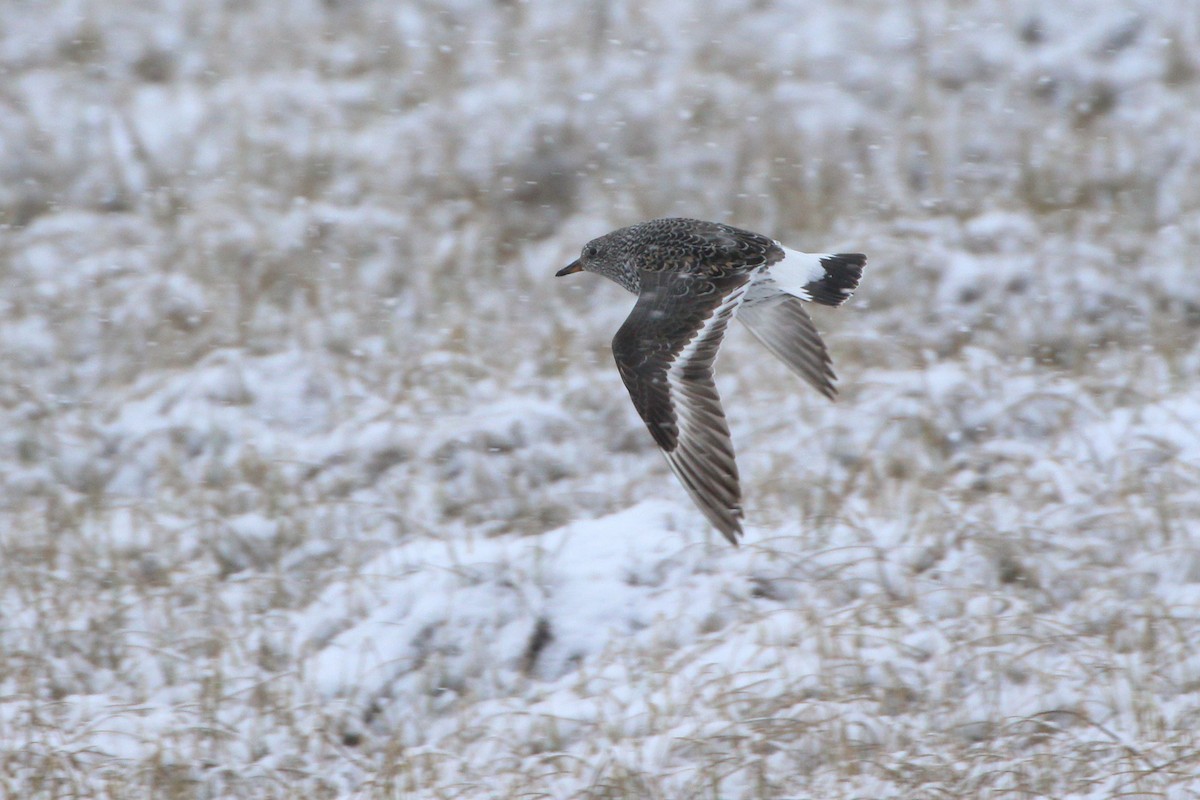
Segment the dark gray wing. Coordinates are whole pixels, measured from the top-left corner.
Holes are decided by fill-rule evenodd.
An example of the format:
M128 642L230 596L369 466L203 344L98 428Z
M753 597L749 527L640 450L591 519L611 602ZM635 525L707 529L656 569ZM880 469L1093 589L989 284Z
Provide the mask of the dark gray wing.
M737 309L737 317L770 352L784 362L797 374L829 399L835 399L837 392L834 382L836 378L828 352L800 298L780 293L775 297L759 302L746 302Z
M743 299L749 277L747 273L710 275L642 271L640 298L612 342L616 363L633 402L681 483L712 524L735 545L742 532L739 479L730 435L713 378L713 363L730 319Z

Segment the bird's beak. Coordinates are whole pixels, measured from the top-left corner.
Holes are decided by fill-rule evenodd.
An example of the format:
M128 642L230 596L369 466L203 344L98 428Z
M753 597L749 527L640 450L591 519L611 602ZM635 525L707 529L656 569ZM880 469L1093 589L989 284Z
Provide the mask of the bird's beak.
M567 266L555 273L555 277L559 277L578 272L584 270L579 260L575 260Z

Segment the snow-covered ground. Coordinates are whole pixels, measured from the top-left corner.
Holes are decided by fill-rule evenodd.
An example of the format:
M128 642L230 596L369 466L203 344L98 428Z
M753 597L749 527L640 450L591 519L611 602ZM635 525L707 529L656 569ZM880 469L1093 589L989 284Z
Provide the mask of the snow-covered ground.
M1200 202L1200 18L1193 2L681 2L229 2L68 0L0 3L0 796L106 798L553 798L1200 797ZM735 326L717 369L746 485L747 540L729 548L687 500L629 404L607 347L633 299L595 276L551 277L592 236L665 214L718 219L772 234L802 250L862 250L871 257L860 294L839 312L815 311L842 377L839 403L825 403Z

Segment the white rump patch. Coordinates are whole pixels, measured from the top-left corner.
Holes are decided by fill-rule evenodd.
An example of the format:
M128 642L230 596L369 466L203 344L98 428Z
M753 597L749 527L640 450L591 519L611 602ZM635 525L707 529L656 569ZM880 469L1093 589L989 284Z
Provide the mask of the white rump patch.
M780 245L785 254L784 259L770 266L765 277L769 277L774 282L776 290L807 300L812 300L811 296L805 287L809 284L825 278L826 271L820 262L830 254L808 254Z

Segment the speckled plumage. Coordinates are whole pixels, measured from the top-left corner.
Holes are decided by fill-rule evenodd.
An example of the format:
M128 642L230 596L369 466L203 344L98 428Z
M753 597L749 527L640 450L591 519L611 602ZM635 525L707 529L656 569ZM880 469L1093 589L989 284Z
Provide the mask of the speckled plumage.
M767 348L825 396L836 396L829 354L801 303L808 300L835 307L845 301L857 286L866 258L860 254L810 255L788 249L769 237L723 224L690 219L668 218L648 221L611 232L586 244L579 259L556 274L590 271L608 277L640 297L613 340L614 359L633 402L681 483L708 519L735 545L742 532L741 493L733 446L713 377L713 365L729 320L737 315Z
M580 261L584 269L610 278L636 294L641 288L640 274L644 272L690 273L697 276L724 276L751 272L755 269L782 259L784 254L779 244L765 236L718 223L678 218L664 218L641 223L617 230L593 240L583 247Z

